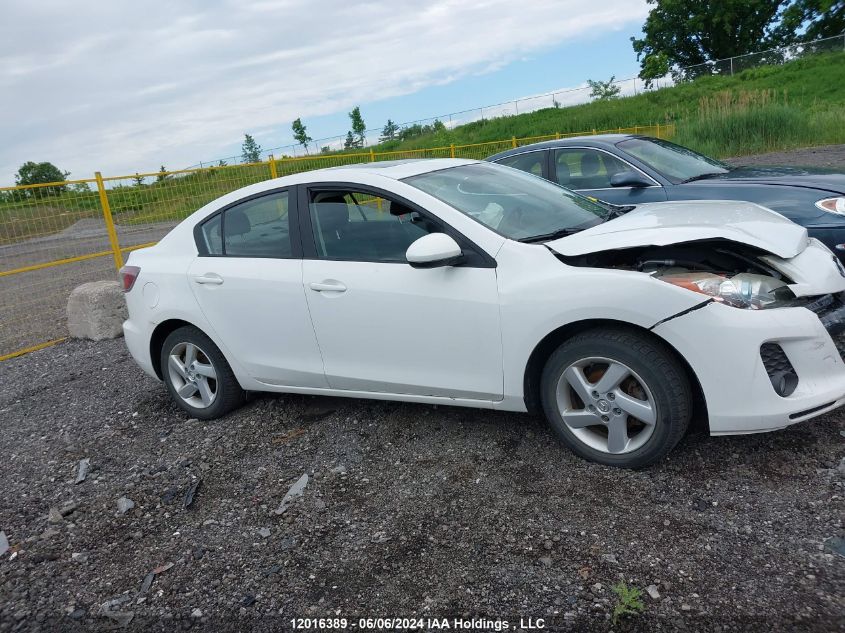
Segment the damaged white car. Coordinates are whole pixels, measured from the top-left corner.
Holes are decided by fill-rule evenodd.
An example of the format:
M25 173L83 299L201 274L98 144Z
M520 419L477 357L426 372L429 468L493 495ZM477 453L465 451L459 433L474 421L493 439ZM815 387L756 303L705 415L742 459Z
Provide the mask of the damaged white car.
M734 202L672 202L621 208L597 203L534 176L494 164L462 160L429 160L366 164L299 174L248 186L208 204L179 225L156 246L133 252L122 274L130 316L123 326L129 351L147 373L162 380L177 404L195 418L215 418L244 402L245 391L274 391L435 403L513 411L543 411L558 436L578 455L610 466L643 467L665 456L682 438L694 414L705 418L712 435L771 431L828 412L845 400L843 270L834 256L801 227L758 205Z

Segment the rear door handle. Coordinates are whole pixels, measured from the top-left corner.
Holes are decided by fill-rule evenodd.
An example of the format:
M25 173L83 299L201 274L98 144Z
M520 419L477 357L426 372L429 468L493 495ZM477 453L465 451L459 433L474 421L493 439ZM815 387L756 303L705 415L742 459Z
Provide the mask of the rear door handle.
M223 278L218 275L214 273L209 273L207 274L193 277L194 282L198 284L219 285L223 284L224 282Z
M339 282L330 282L326 281L321 283L310 283L310 288L315 291L320 292L344 292L348 289L345 285Z

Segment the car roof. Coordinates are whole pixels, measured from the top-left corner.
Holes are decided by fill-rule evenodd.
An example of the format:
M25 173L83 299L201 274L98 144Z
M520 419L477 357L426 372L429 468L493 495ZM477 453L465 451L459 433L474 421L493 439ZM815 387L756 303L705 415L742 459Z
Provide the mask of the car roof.
M352 180L356 180L365 174L374 175L398 180L412 176L468 164L476 164L482 162L478 160L441 158L414 158L383 161L368 162L329 167L303 172L259 183L269 189L290 184L299 184L313 182L342 181L346 177Z
M369 162L311 170L258 182L225 194L198 210L199 216L213 208L218 208L252 195L256 195L272 190L299 184L342 182L365 183L374 179L365 177L370 176L380 178L384 177L397 180L421 174L464 165L483 163L483 161L464 159L418 159Z
M553 148L560 148L576 146L603 147L610 147L614 146L621 141L636 138L652 138L644 135L634 134L599 134L597 135L585 135L547 141L521 146L501 152L486 158L487 161L495 161L508 156L539 150Z

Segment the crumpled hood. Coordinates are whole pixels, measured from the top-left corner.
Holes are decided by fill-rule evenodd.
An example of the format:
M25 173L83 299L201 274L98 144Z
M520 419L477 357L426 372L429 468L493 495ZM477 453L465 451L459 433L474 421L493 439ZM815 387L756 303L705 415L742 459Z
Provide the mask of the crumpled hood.
M577 256L589 253L651 245L658 246L704 240L722 239L749 245L786 259L794 257L803 251L809 243L807 230L775 212L754 203L731 201L682 201L644 204L622 216L569 236L548 242L547 246L563 256Z

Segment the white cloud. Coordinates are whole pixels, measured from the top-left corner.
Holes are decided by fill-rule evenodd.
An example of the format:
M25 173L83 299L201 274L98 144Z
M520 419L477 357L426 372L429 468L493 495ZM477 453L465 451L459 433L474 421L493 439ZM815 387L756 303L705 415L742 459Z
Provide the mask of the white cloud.
M476 73L490 71L533 52L581 36L643 18L647 10L644 0L536 0L528 3L509 0L457 0L370 2L344 2L340 0L240 0L135 3L83 0L73 3L43 1L4 7L0 39L0 182L6 183L24 160L50 160L80 178L98 169L110 175L157 169L161 162L176 168L213 155L251 129L264 146L279 145L287 139L270 131L287 129L291 120L344 111L353 105L405 94Z

